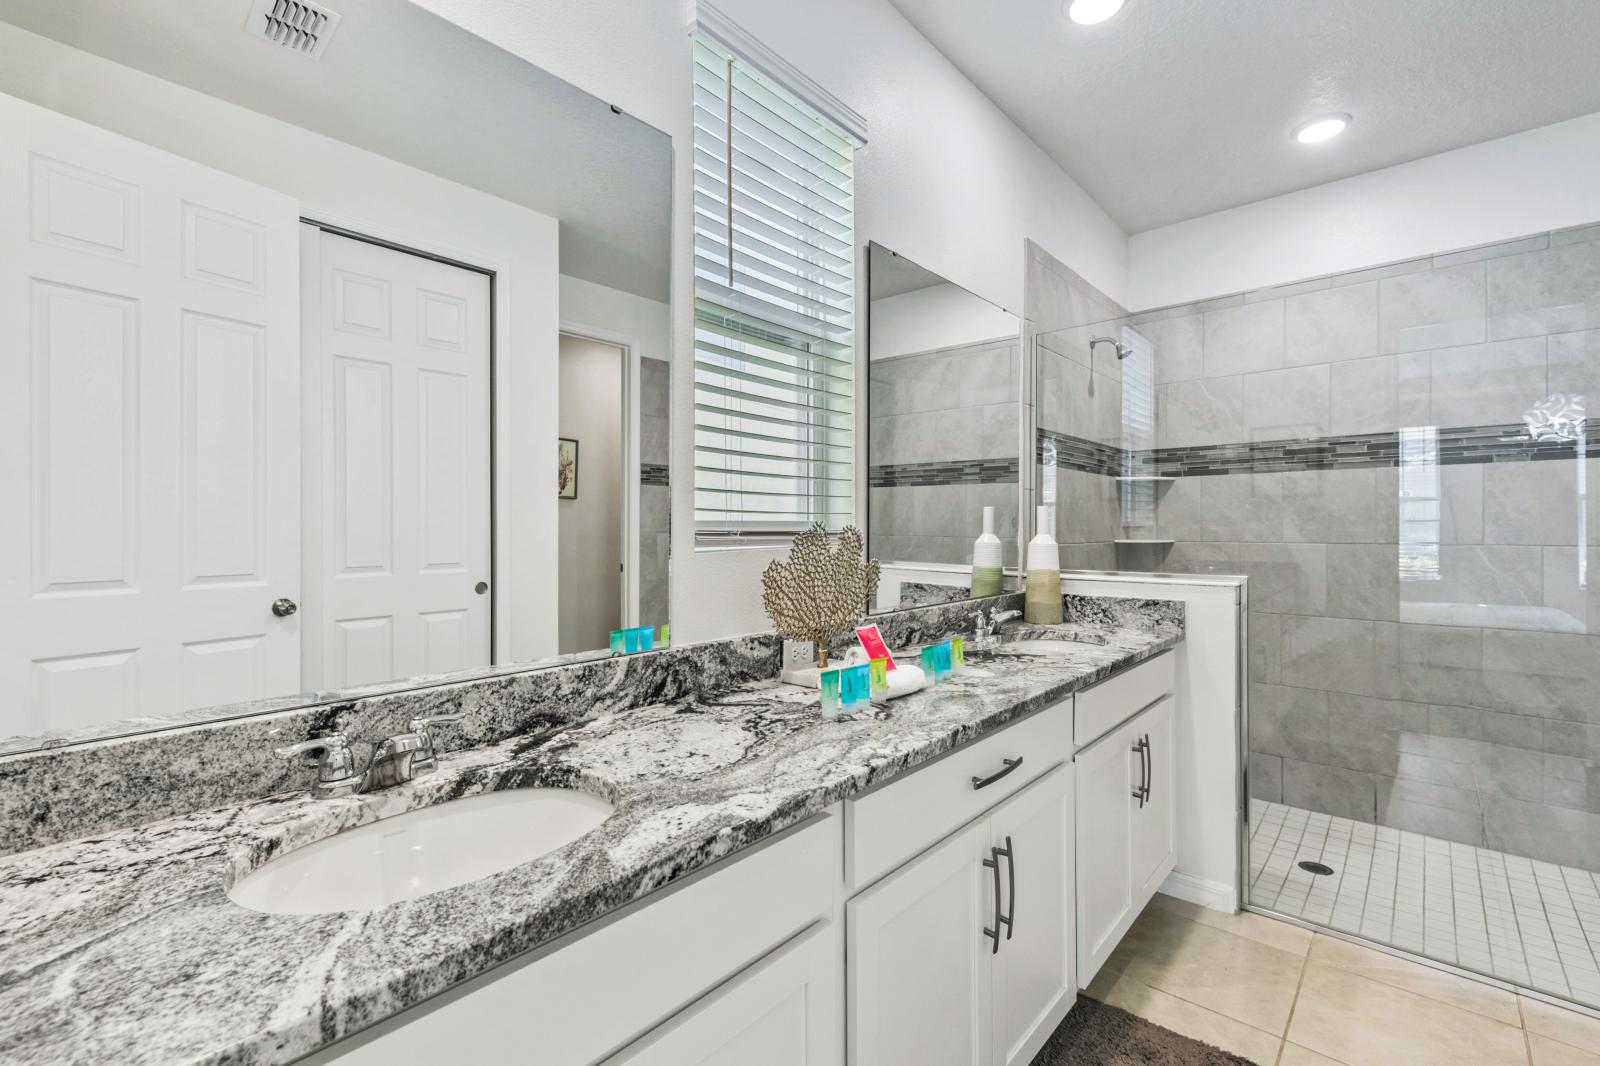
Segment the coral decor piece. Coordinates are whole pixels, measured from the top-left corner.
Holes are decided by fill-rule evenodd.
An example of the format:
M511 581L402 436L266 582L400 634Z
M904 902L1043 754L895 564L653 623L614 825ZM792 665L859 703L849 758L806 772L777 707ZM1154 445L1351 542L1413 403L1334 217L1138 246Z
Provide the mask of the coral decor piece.
M795 537L788 562L772 561L762 573L763 605L778 632L789 639L813 642L817 647L817 667L828 667L828 644L832 634L850 628L864 613L878 586L879 562L866 559L864 537L854 526L845 526L835 542L820 521Z

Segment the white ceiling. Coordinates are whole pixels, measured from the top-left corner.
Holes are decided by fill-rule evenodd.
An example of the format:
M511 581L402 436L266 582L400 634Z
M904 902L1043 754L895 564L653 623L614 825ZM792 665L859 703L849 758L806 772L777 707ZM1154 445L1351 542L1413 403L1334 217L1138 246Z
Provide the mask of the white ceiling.
M948 283L947 279L876 243L869 244L869 271L870 299L879 300Z
M96 55L308 129L559 218L561 272L664 302L669 276L671 149L669 136L440 18L405 0L332 0L327 5L344 16L321 59L313 61L245 33L250 0L0 0L0 19Z
M1061 0L890 0L911 22L1131 233L1582 115L1600 110L1600 0L1129 0L1121 13L1100 26L1077 26L1066 17ZM1290 132L1305 119L1331 110L1349 112L1355 120L1344 136L1314 149L1294 143Z

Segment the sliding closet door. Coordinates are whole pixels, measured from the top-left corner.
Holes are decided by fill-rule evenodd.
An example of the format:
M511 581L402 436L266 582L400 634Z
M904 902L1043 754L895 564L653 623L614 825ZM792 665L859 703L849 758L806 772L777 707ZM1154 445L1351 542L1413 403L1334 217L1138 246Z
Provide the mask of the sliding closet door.
M273 600L299 597L299 524L297 207L287 197L25 102L0 95L0 325L6 350L0 369L0 494L8 513L0 530L0 688L10 694L0 732L28 734L292 692L300 687L297 620L273 615Z

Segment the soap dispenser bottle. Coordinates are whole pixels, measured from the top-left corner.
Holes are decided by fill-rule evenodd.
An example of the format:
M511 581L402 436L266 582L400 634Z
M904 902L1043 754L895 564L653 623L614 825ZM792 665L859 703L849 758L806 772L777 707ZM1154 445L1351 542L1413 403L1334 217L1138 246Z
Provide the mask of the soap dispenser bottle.
M983 506L983 532L974 542L970 593L973 598L994 596L1003 593L1002 543L994 531L995 506Z
M1024 620L1030 624L1049 625L1060 624L1063 619L1059 548L1049 529L1053 525L1051 507L1039 505L1036 509L1036 535L1028 544L1025 589Z

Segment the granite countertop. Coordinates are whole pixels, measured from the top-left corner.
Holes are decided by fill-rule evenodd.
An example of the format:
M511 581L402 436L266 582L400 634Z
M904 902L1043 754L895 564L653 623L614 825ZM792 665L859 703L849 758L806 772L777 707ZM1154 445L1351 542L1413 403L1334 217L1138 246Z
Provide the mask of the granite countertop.
M822 720L813 693L771 682L743 685L716 698L602 713L551 737L512 739L443 756L437 774L376 794L318 801L301 792L274 796L27 851L0 859L0 1061L11 1063L289 1063L877 784L1178 643L1183 634L1181 607L1140 627L1115 624L1063 627L1059 634L1104 641L1045 656L1003 652L860 720ZM615 803L615 814L588 835L531 862L469 884L369 912L305 916L263 915L230 902L225 886L276 854L376 818L466 795L528 785L587 789Z

